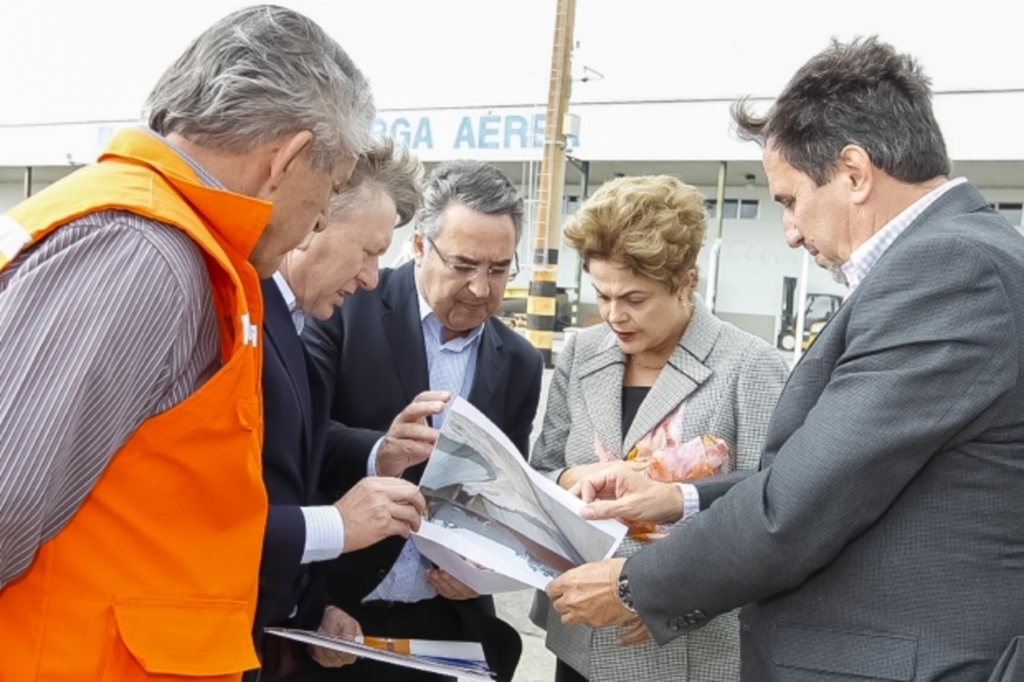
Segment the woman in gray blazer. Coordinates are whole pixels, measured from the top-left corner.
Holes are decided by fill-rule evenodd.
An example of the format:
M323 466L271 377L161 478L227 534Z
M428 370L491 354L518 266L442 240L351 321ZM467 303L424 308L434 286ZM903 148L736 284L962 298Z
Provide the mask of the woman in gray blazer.
M789 370L777 352L765 342L713 317L694 290L697 284L696 259L706 231L705 199L696 189L668 176L619 178L602 185L564 229L566 240L579 254L593 282L603 323L571 336L559 356L550 389L543 427L530 463L568 489L583 475L620 459L680 459L684 443L710 434L729 446L728 457L701 459L703 475L757 467L765 430ZM626 647L618 646L614 630L564 626L541 592L530 614L535 623L547 630L547 647L557 655L556 681L588 680L739 680L739 628L735 613L723 615L699 631L660 647L651 642ZM697 489L684 485L684 498L693 514L700 509ZM630 556L643 545L627 537L616 556Z

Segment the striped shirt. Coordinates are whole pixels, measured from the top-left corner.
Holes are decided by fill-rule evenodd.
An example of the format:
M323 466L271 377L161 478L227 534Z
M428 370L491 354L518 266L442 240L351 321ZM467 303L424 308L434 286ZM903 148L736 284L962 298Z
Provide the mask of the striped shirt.
M208 275L200 250L183 231L127 212L103 211L82 217L58 229L21 255L0 276L0 588L26 570L40 545L54 537L78 509L111 459L146 419L170 409L195 392L220 367L219 336Z

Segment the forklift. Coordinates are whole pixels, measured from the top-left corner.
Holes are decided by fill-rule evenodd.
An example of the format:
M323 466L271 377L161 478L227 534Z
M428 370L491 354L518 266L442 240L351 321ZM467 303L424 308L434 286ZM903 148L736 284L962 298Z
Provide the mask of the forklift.
M801 350L807 350L842 304L842 297L834 294L808 293L806 302L804 328ZM781 324L777 342L777 348L787 351L794 350L796 343L796 325L797 319L795 297L797 278L784 276L783 287Z

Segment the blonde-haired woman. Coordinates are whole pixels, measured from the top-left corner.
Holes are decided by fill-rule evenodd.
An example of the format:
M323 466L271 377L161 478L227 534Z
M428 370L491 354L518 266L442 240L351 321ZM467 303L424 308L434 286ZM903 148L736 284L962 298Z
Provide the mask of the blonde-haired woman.
M584 475L621 458L677 462L692 450L693 439L709 436L728 445L728 454L702 463L709 474L757 467L764 433L789 369L766 342L712 316L695 291L698 280L696 261L707 227L702 193L670 176L621 177L602 185L566 226L565 239L578 253L593 283L603 324L583 330L568 340L559 358L551 384L543 428L533 450L532 465L568 488ZM547 631L547 645L558 657L556 680L739 680L739 628L735 612L719 617L697 632L660 647L652 642L624 648L616 644L617 631L564 626L543 595L539 593L530 617ZM688 515L710 504L711 489L702 496L700 485L685 486ZM630 556L642 546L637 540L626 539L616 556Z

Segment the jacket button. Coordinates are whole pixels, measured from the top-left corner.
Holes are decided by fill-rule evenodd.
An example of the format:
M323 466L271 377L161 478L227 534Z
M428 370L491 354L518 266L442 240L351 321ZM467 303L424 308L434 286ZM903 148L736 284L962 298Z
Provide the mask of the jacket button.
M686 614L684 618L686 623L691 626L696 625L704 621L706 618L705 614L699 610L695 610L691 612Z

